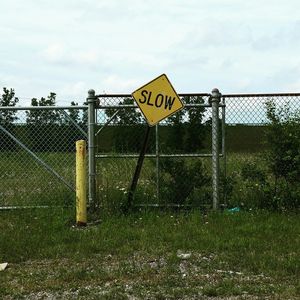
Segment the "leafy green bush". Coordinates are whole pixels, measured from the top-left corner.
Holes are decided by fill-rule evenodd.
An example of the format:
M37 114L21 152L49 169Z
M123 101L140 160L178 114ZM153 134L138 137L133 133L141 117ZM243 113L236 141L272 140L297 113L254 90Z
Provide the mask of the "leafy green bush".
M275 101L271 100L266 103L266 110L267 124L263 127L264 135L264 147L265 151L255 158L248 154L233 157L231 166L232 170L226 179L231 180L231 193L226 194L227 185L225 181L224 188L228 207L238 206L255 209L282 210L299 209L300 205L300 111L293 109L289 102L281 107Z
M266 200L270 195L270 186L267 180L267 176L266 172L258 162L253 160L254 159L244 161L241 165L240 168L233 173L229 177L231 184L231 192L227 196L227 205L230 207L236 207L234 206L242 207L246 209L264 208L268 208L268 204Z
M256 209L279 210L295 209L299 207L299 202L300 188L299 184L291 184L282 177L275 179L274 175L262 167L263 164L251 160L244 162L239 171L231 175L230 178L233 183L233 192L228 197L228 206L231 207L238 206L247 209Z
M278 108L273 100L266 103L267 113L267 117L269 122L266 134L266 142L267 142L269 151L265 155L268 165L274 179L274 187L273 202L274 208L299 208L300 200L300 111L292 111L290 105L287 104L282 107Z
M244 198L243 207L250 208L269 209L273 206L271 201L272 197L272 188L268 180L266 171L262 169L261 165L256 161L247 161L242 165L241 172L241 182L240 189L244 193Z
M162 161L161 168L162 172L161 179L161 196L168 204L189 205L197 206L209 203L211 203L211 179L205 169L201 160L199 160L188 162L188 160L169 158Z
M266 157L268 161L270 168L276 179L283 178L288 182L292 183L295 182L299 183L300 179L300 111L292 112L288 104L281 108L277 108L273 100L266 103L267 111L267 117L269 121L266 136L266 140L270 149Z
M232 198L236 184L237 184L236 177L234 174L231 174L231 176L225 176L225 174L221 172L220 177L219 187L220 197L220 206L222 207L233 206L231 205L236 206L236 205L232 203Z

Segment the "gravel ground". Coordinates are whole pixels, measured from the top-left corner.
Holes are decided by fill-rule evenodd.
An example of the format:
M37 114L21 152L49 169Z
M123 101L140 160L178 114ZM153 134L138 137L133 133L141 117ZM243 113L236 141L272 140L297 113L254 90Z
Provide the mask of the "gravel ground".
M126 257L115 257L111 255L103 257L97 255L87 259L69 259L34 261L16 264L10 264L8 268L0 273L0 298L5 300L18 299L28 299L32 300L43 299L148 299L242 299L297 299L297 290L287 282L279 282L272 278L263 274L247 274L239 270L232 270L214 254L206 255L199 253L184 252L180 250L175 254L156 257L139 253Z

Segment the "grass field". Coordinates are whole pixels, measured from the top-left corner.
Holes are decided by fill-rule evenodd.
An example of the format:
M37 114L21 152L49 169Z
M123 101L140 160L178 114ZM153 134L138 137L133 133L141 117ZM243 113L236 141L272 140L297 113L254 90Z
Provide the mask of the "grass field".
M0 206L32 206L36 205L55 206L69 206L75 204L75 193L71 190L61 181L36 162L27 154L21 152L0 152L0 169L4 171L0 175L1 184L0 189ZM203 168L195 171L193 176L189 176L189 172L185 172L174 165L166 171L163 167L165 160L160 158L159 165L159 192L157 197L157 185L156 161L152 158L146 158L142 170L136 192L135 204L162 204L180 203L180 198L185 189L196 179L195 174L206 178L207 182L198 188L197 185L183 204L208 207L211 203L211 158L188 158L184 159L186 165L192 166L201 161ZM226 203L227 207L244 206L248 208L265 207L262 203L267 197L271 198L274 180L261 153L227 153L226 182L230 182L225 195L224 182L224 160L220 158L221 172L221 179L220 186L221 190L220 199L221 204ZM137 159L105 158L97 161L96 191L99 203L106 209L112 211L118 211L121 205L127 198L127 194L135 169ZM75 153L37 153L37 155L70 184L75 187ZM263 173L269 183L262 185L257 178L244 179L240 171L244 168L249 171L249 164L254 170L254 174Z
M55 205L74 205L76 195L24 153L1 153L0 162L1 171L0 205L51 205L51 209L0 211L0 262L9 262L9 268L0 273L0 299L209 299L300 299L300 252L300 218L297 212L278 213L252 209L247 204L236 214L226 210L216 214L198 210L182 211L139 211L126 216L120 215L119 208L126 195L134 171L136 159L106 159L98 163L97 193L102 205L101 221L83 228L73 227L75 211L70 208L54 208ZM247 181L243 177L240 170L249 163L269 174L259 154L229 153L227 157L227 176L234 183L229 204L238 206L243 202L260 200L264 188L255 181ZM155 160L146 159L137 190L136 200L146 203L158 203L156 193ZM41 158L72 183L74 179L74 153L37 153ZM174 180L175 187L182 181L192 180L182 175L174 178L167 174L167 180ZM210 177L211 159L201 159ZM187 159L186 163L193 164L194 159ZM99 215L91 219L99 220ZM207 183L208 193L211 185ZM163 181L159 184L164 187Z
M1 221L0 262L9 262L9 268L0 273L0 299L7 299L240 299L300 299L300 263L299 259L300 239L300 219L298 214L281 214L262 211L250 212L207 214L199 211L181 212L175 213L171 211L165 213L152 211L135 213L129 216L115 216L103 217L100 223L81 228L74 228L74 211L62 209L14 211L1 212Z
M0 171L1 169L0 179L1 183L0 188L0 206L21 206L44 205L67 205L74 202L74 193L61 181L57 177L50 173L34 159L28 154L22 151L0 152ZM75 179L75 153L45 153L35 153L38 157L62 177L71 185L74 185Z

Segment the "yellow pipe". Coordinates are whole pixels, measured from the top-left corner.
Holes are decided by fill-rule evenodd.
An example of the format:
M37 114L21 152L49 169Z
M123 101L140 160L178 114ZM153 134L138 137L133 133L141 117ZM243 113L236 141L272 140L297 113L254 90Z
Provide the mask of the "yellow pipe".
M84 140L80 140L76 142L76 224L80 226L86 226L87 222L87 207L86 184L86 143Z

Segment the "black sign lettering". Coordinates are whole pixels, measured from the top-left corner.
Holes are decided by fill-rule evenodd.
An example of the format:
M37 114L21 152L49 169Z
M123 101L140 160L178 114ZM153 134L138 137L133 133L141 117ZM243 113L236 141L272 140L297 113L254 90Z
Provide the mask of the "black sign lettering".
M141 95L145 98L143 99L139 99L139 102L143 104L144 103L146 102L147 98L146 99L148 92L147 90L143 90L141 93Z
M152 98L152 92L150 92L147 90L142 90L141 95L142 97L137 100L142 104L146 104L150 106L154 106L158 108L161 108L163 105L164 103L164 109L165 109L171 110L176 98L171 96L165 95L164 95L160 93L156 95L155 100L153 99Z
M155 101L155 105L157 108L161 107L163 103L164 97L162 94L158 94L156 97Z
M169 110L171 110L175 100L175 97L172 98L171 95L169 98L166 94L165 99L165 109L169 108Z
M150 102L151 97L152 93L153 92L150 92L147 100L147 105L152 106L153 106L153 103Z

